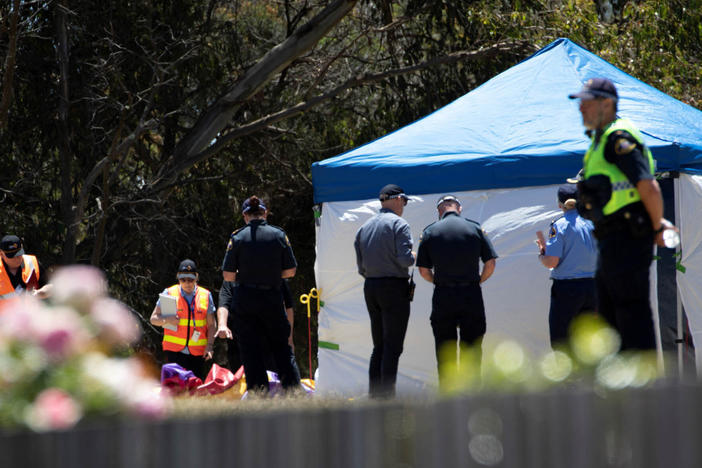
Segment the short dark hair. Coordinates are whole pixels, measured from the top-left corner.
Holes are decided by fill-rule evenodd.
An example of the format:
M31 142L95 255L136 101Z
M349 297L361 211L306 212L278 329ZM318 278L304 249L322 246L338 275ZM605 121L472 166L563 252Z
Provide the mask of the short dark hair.
M250 215L259 215L264 213L267 208L263 201L254 195L250 197L245 200L242 206L242 213Z

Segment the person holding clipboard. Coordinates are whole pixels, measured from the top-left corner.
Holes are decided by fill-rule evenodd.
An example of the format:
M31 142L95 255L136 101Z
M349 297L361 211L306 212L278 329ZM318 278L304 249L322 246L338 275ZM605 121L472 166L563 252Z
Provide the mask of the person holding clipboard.
M153 325L163 327L164 335L162 345L167 363L177 363L182 367L191 371L198 377L204 380L206 373L206 361L211 360L213 355L214 334L216 329L213 298L210 291L197 284L198 276L196 265L194 261L187 259L180 263L177 274L178 284L165 289L161 294L149 320Z

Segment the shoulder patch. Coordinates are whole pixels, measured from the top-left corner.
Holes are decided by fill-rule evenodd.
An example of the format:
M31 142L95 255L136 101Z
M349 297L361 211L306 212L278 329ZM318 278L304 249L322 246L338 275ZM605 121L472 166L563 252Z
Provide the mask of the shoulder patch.
M553 224L550 226L549 233L549 238L553 238L556 237L557 232L555 227Z
M230 238L227 245L226 250L226 251L230 251L233 247L233 240Z
M626 138L618 138L615 142L614 146L614 150L617 155L622 155L629 154L637 145Z

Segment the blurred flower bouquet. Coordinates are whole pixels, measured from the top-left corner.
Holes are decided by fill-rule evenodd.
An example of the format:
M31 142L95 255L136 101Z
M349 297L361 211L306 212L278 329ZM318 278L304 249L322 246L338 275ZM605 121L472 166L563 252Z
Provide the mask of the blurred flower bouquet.
M87 266L69 266L59 270L52 276L53 294L49 302L39 300L29 295L23 295L0 303L0 427L27 427L39 431L69 428L85 417L93 415L111 415L123 413L149 417L159 417L165 415L168 402L167 396L160 393L158 381L148 375L145 366L135 357L121 358L113 356L140 337L140 326L122 303L107 296L107 285L101 270Z

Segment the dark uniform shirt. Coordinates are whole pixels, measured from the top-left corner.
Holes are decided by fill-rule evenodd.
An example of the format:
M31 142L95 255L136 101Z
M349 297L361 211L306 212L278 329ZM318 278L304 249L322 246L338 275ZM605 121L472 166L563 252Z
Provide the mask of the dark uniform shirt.
M270 225L264 219L254 219L244 227L232 233L223 262L222 271L236 272L236 283L246 285L269 286L277 290L280 286L282 271L296 267L297 265L290 243L284 231L280 228Z
M434 283L438 285L450 283L479 282L480 278L479 260L486 262L491 259L498 258L494 248L477 222L461 217L457 212L446 212L441 220L426 227L420 240L417 257L417 267L434 268Z

